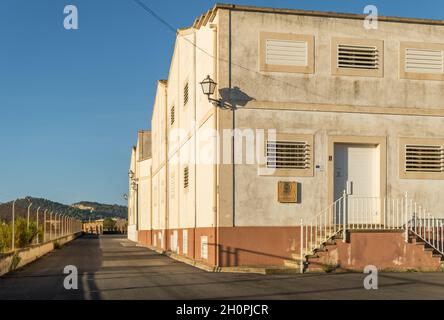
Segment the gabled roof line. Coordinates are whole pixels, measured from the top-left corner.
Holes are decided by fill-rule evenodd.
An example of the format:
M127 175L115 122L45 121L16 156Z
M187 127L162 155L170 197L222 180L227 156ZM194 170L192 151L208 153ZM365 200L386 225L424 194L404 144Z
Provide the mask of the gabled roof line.
M346 19L363 20L368 16L365 14L344 13L334 12L316 11L308 10L275 8L270 7L248 6L231 4L217 3L213 8L209 10L202 16L196 19L192 27L198 29L202 26L206 25L208 21L212 22L218 9L227 10L257 12L279 14L283 14L307 16L317 17ZM401 23L421 24L430 25L440 25L444 26L444 20L440 20L416 18L411 18L391 16L378 16L378 21Z

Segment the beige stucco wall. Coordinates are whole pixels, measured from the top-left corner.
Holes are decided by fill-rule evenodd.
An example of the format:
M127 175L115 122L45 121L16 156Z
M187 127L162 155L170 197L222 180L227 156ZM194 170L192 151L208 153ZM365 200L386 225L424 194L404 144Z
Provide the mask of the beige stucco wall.
M203 49L215 56L215 48L216 31L208 25L197 30L192 29L182 30L177 38L168 77L167 98L168 152L168 186L175 189L168 192L169 201L168 208L168 229L214 226L215 190L215 183L214 174L216 164L204 164L196 163L195 159L200 150L196 145L198 133L215 128L216 123L214 118L215 108L201 92L200 82L209 74L215 77L215 59L202 52ZM189 179L189 187L184 189L184 169L188 165ZM184 87L187 82L189 87L188 96L188 101L184 106ZM214 142L206 145L207 152L214 153L216 146ZM174 104L175 110L175 122L171 126L171 108ZM192 43L196 43L201 50L197 49ZM209 140L204 137L198 140ZM197 198L199 205L195 207Z
M128 225L132 225L136 223L136 216L135 212L136 208L136 193L133 189L131 183L131 178L129 178L128 205ZM129 170L135 174L136 172L136 149L132 147L131 152L130 163Z
M414 108L423 107L441 109L444 95L444 86L442 81L420 81L399 79L399 46L401 41L443 43L444 26L399 23L379 21L379 28L375 30L368 30L363 27L363 20L345 19L236 11L232 11L232 61L244 68L232 66L232 86L237 86L257 101L269 101L321 103L370 106ZM311 75L292 73L259 72L259 31L304 34L315 35L315 73ZM383 78L348 76L331 76L331 65L330 43L332 37L360 38L384 40L384 74ZM253 71L247 71L243 68L251 69Z
M383 136L387 138L387 196L402 197L406 191L417 201L427 206L432 214L443 217L442 200L444 193L444 180L407 180L399 178L398 138L402 136L419 137L444 137L444 118L440 117L328 112L299 111L291 110L291 103L365 106L387 108L393 107L406 108L444 109L444 81L404 80L399 79L399 41L443 42L444 27L386 22L379 22L379 30L364 30L362 20L308 17L291 15L234 11L231 16L232 34L232 87L237 86L253 100L235 112L236 127L243 128L275 129L279 132L315 135L315 164L320 164L325 171L315 172L314 177L264 177L258 175L257 165L236 165L236 207L235 225L240 226L265 226L296 225L302 217L306 218L316 214L327 206L327 137L333 135ZM311 75L292 73L259 73L258 42L260 31L311 34L315 36L315 73ZM330 63L330 39L337 36L376 39L384 40L384 77L331 76ZM277 182L284 180L301 182L302 199L300 204L278 204L276 190ZM220 119L220 126L230 127L229 120ZM285 108L290 110L278 110L280 101ZM232 181L228 175L220 176L227 181ZM227 72L222 65L219 72ZM221 80L221 85L227 84Z
M236 167L236 226L264 226L297 225L301 218L308 218L319 212L327 206L328 202L327 171L328 159L327 146L328 136L337 135L370 136L381 136L387 138L387 197L402 198L406 192L416 201L425 205L435 216L444 217L442 202L444 195L444 180L411 180L399 178L399 163L398 136L413 136L444 137L443 118L430 117L426 118L421 117L320 112L315 112L258 110L245 110L237 114L237 122L240 127L249 127L253 121L257 127L268 129L275 129L282 132L314 135L314 163L321 166L322 171L315 170L314 177L271 177L258 175L258 165L244 165ZM298 181L301 185L301 203L295 204L282 204L277 202L277 181Z
M152 209L152 226L154 230L158 230L165 229L166 223L166 214L165 216L166 208L166 169L164 165L152 178Z
M432 214L444 216L439 200L444 195L443 180L407 180L399 178L398 138L402 136L421 137L444 137L443 117L399 115L406 111L420 113L443 110L444 82L438 81L399 79L399 46L401 41L443 42L444 26L379 21L379 30L365 30L363 20L238 11L231 11L232 38L230 43L229 34L230 16L228 10L218 10L214 20L199 28L180 30L176 42L166 85L159 83L152 116L153 158L152 163L153 229L223 226L259 226L289 226L299 224L299 219L313 216L328 205L327 174L328 157L327 146L328 137L333 135L372 136L384 137L387 143L387 197L402 197L406 191L417 201L426 204ZM314 177L267 177L258 175L257 165L235 165L235 216L233 219L233 166L229 164L212 165L204 164L194 165L193 161L203 149L197 134L215 128L221 138L224 130L232 128L234 115L237 128L274 129L279 133L314 134L314 165L321 165L322 170L314 172ZM259 71L259 31L305 34L314 35L315 51L315 72L310 74ZM367 38L384 41L384 77L335 76L331 74L331 37ZM235 111L216 109L202 93L199 83L208 74L217 82L219 90L236 87L252 99ZM276 183L283 180L298 181L301 187L301 202L297 204L281 204L277 202ZM220 154L228 147L209 138L211 147L206 149ZM189 165L189 189L183 189L183 167ZM183 106L183 86L189 81L189 102ZM170 125L171 105L175 105L175 123ZM363 108L344 113L344 106ZM322 105L325 112L308 111ZM195 42L200 49L190 44Z
M167 159L166 138L167 113L166 106L167 105L166 94L167 89L165 83L159 81L157 84L157 89L153 107L153 111L151 120L152 140L152 163L151 174L152 178L151 182L152 200L151 204L152 210L150 219L152 224L152 229L155 230L164 229L166 225L166 218L165 214L166 208L166 168L165 164Z
M142 160L137 163L138 167L138 193L139 191L138 200L138 230L151 230L151 166L152 160L148 159L146 160Z
M156 96L154 101L153 110L151 121L152 139L152 167L153 173L157 173L161 167L165 165L166 155L166 97L166 86L162 83L158 81L157 86Z

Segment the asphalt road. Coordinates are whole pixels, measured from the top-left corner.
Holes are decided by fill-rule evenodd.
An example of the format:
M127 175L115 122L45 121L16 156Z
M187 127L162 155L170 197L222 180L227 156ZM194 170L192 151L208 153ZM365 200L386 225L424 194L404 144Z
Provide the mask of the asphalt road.
M209 273L160 255L145 248L139 247L120 236L107 235L99 237L85 236L51 253L22 269L0 278L0 299L223 299L444 299L444 273L391 273L379 274L379 290L366 290L363 286L363 280L366 275L358 273L330 274L263 275L218 273ZM76 265L79 275L78 290L65 290L63 284L64 276L63 269L66 265Z

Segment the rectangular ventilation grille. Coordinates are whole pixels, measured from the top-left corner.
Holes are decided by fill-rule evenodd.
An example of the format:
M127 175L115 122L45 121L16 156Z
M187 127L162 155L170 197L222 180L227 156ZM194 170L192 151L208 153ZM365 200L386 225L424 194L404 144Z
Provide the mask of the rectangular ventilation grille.
M374 46L366 46L352 45L338 44L337 60L338 68L370 69L370 70L379 69L379 57L378 48Z
M307 42L303 41L277 40L273 40L269 39L266 42L266 64L277 65L302 66L308 66L307 58L308 54L307 53Z
M175 121L175 108L176 107L172 106L170 112L170 124L173 125Z
M184 87L184 106L188 103L189 95L189 85L187 82Z
M175 179L174 175L171 175L170 180L170 195L171 199L175 199Z
M405 145L406 171L409 172L444 172L444 150L443 146L437 145Z
M442 74L444 71L444 52L437 50L427 50L406 48L405 55L405 72L422 73L429 73Z
M188 166L184 168L184 188L188 188L189 184L189 170Z
M309 169L311 161L310 160L311 153L309 144L305 142L285 141L267 141L267 147L266 151L267 157L267 168L274 168L297 169Z

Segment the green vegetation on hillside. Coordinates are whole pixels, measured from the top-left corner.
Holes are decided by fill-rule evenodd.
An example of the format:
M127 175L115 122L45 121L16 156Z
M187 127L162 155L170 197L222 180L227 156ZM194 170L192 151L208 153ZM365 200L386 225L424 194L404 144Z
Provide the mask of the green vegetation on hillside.
M107 217L126 218L127 216L127 207L114 204L112 205L107 204L103 204L95 202L82 201L77 203L73 204L73 206L77 206L80 205L85 207L89 207L93 208L93 213L97 213L104 214L103 218ZM110 214L108 213L113 213L113 215L111 216L105 214Z
M55 212L81 220L86 221L90 219L92 220L108 218L127 218L127 207L118 205L111 205L92 202L80 202L74 205L82 204L81 205L93 207L94 211L88 210L83 210L76 207L55 202L46 199L27 197L29 198L17 200L15 211L16 217L27 217L27 209L30 202L32 202L31 212L31 216L35 218L36 211L40 206L40 214L43 214L44 210L48 209L48 212ZM11 218L12 202L0 204L0 221L8 222Z

